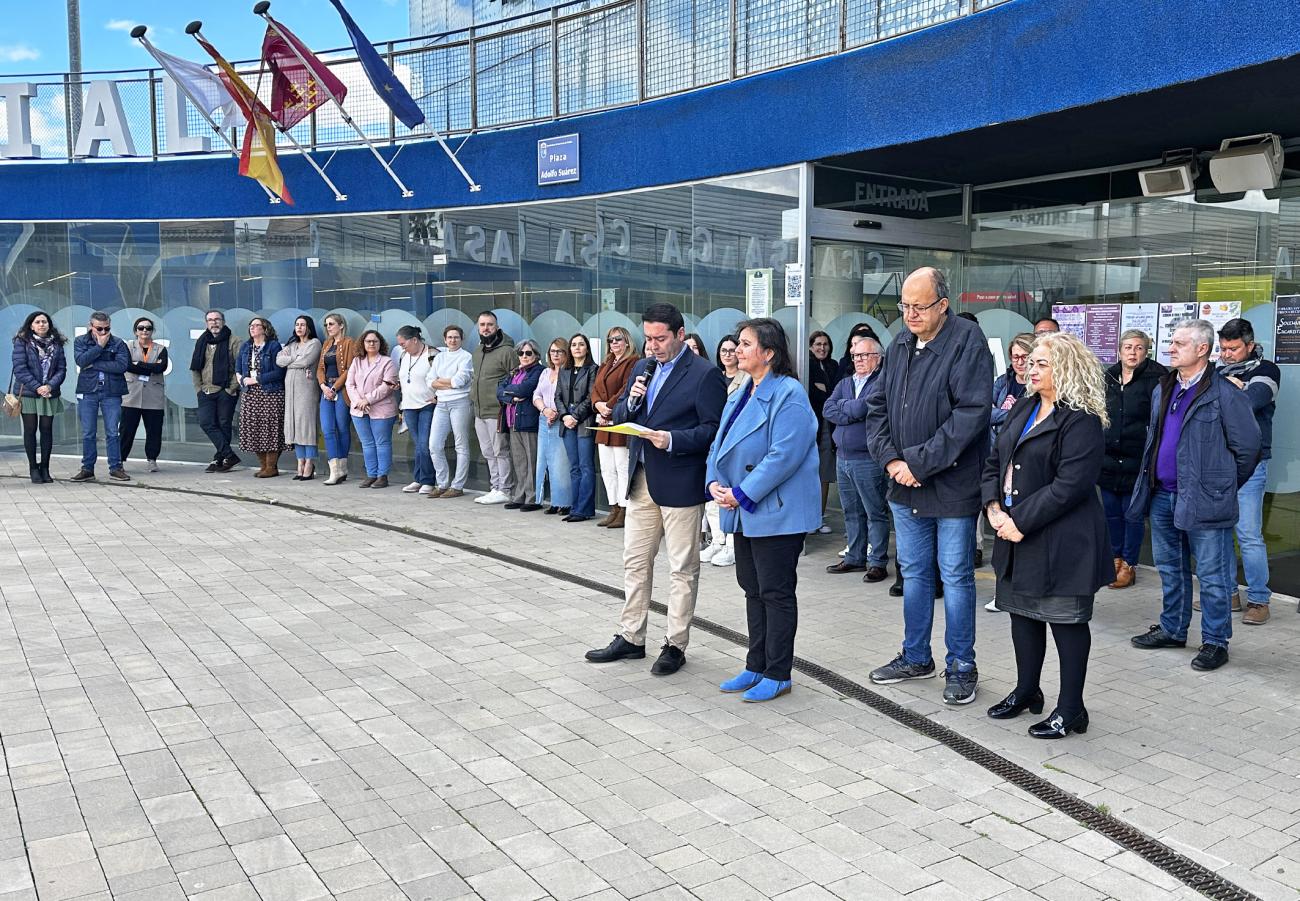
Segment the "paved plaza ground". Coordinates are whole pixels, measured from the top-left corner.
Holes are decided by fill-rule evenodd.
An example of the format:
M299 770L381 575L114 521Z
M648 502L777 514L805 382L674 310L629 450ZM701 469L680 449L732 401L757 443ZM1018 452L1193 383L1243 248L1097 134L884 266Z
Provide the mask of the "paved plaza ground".
M653 615L648 660L594 667L581 654L614 634L618 600L559 574L621 586L621 533L469 503L342 486L253 479L249 469L214 476L183 463L122 483L30 485L21 458L0 457L0 712L0 901L15 899L522 899L1061 899L1154 899L1203 897L1165 872L943 745L798 672L792 695L752 706L715 689L743 663L741 647L696 629L683 671L663 679L648 673L665 621ZM1203 675L1188 666L1195 649L1139 652L1127 640L1154 620L1159 601L1154 572L1142 570L1137 588L1098 597L1087 699L1091 729L1060 743L1028 739L1029 718L995 723L983 714L1015 679L1006 617L979 611L980 698L967 708L944 707L939 679L876 690L1130 824L1262 899L1300 894L1300 685L1296 601L1278 598L1269 626L1236 628L1228 667ZM799 656L859 683L898 651L901 603L855 576L826 575L844 536L813 536L800 573ZM731 569L704 566L697 615L743 633L743 603ZM982 604L993 587L987 566L978 572ZM1044 688L1053 695L1056 669L1049 653ZM76 463L58 458L54 473L66 480ZM942 605L933 646L942 659ZM511 564L471 548L512 556Z

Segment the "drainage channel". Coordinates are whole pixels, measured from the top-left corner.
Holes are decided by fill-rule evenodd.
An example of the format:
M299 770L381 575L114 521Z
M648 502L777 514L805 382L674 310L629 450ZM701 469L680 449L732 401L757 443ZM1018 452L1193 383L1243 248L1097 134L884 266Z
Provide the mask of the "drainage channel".
M1130 825L1106 813L999 754L934 721L820 665L796 656L792 668L843 696L848 697L941 744L1122 847L1210 899L1217 901L1262 901L1259 897ZM619 599L624 597L623 589L465 541L350 514L324 510L290 502L203 490L139 484L110 486L116 489L156 491L270 506L398 534L465 551ZM747 635L695 616L691 627L742 647L748 647ZM649 607L657 614L666 615L666 606L653 600ZM21 481L21 476L4 476Z

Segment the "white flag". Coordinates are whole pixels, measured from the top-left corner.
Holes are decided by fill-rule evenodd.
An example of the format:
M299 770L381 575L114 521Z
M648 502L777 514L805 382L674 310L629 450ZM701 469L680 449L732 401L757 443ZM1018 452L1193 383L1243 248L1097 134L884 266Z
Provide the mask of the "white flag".
M202 112L210 116L220 128L243 127L246 123L243 114L219 77L201 64L177 57L160 50L150 44L147 48L167 74L203 108Z

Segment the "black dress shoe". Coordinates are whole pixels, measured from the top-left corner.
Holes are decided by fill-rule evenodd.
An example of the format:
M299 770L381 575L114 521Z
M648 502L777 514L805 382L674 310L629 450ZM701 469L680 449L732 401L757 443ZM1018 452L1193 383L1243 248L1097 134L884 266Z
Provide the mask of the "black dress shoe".
M1229 658L1228 649L1223 646L1204 643L1191 663L1192 668L1201 671L1210 671L1215 670L1228 662Z
M543 505L535 503L531 503L529 504L524 504L519 507L520 512L534 512L538 510L541 510Z
M645 645L636 645L626 641L620 633L615 636L609 645L601 649L594 649L586 652L585 657L588 661L600 663L609 662L625 659L643 659L645 655Z
M849 563L842 560L836 563L826 566L826 572L833 574L840 574L865 571L866 567L862 565Z
M1016 717L1027 709L1034 714L1041 714L1044 707L1044 697L1041 690L1036 690L1027 698L1023 701L1019 700L1014 691L1007 696L1002 701L988 709L987 714L990 718L999 719L1007 719Z
M35 484L42 484L43 480L38 466L31 466L29 469L30 481Z
M1029 736L1040 739L1059 739L1064 738L1072 732L1083 734L1088 731L1089 719L1086 708L1067 722L1055 710L1048 719L1030 726L1027 731Z
M982 567L984 562L984 554L982 548L976 548L974 555L974 566L977 568Z
M1131 645L1141 649L1180 648L1186 647L1186 640L1177 640L1164 631L1160 625L1156 624L1151 626L1146 633L1131 638Z
M50 473L48 464L42 464L39 468L43 483L52 483L54 480Z
M504 505L503 509L511 510L515 510L520 509L523 505L518 502L509 502Z
M673 674L679 670L685 663L685 655L683 650L666 643L662 648L658 658L652 667L651 671L653 675L661 676Z
M571 514L571 507L566 506L562 506L557 509L557 514L563 516L567 516Z
M584 522L591 518L590 517L573 514L564 517L562 521L571 523Z
M555 515L559 512L559 508L555 506L551 506L544 511L545 515Z
M863 577L863 581L869 583L876 583L882 581L887 577L887 573L884 567L878 566L873 566L868 568Z
M903 597L904 593L903 583L903 579L900 572L895 581L888 590L888 594L893 597Z

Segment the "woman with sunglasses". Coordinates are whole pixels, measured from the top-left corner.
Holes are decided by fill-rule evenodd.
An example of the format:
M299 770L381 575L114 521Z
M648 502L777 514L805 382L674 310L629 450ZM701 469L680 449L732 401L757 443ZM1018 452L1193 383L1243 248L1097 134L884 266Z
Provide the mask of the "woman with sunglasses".
M248 326L249 338L241 347L236 370L243 391L239 419L240 446L258 456L261 466L254 477L263 478L279 476L278 459L284 448L285 370L275 362L282 346L269 319L254 317Z
M54 481L48 469L53 446L52 429L53 418L65 409L59 393L67 372L65 344L67 339L59 332L46 312L39 310L29 315L14 337L13 344L11 391L20 398L24 445L30 468L30 478L33 483L48 483ZM37 432L40 436L40 463L37 459Z
M388 476L392 460L392 433L398 410L398 404L394 392L400 381L386 341L377 330L371 329L362 333L359 342L361 351L348 368L346 387L352 418L362 445L367 478L358 485L362 488L384 489L389 486Z
M590 398L597 415L596 424L602 426L610 425L612 411L628 382L633 367L638 357L638 350L629 331L618 325L607 332L605 358L595 375ZM610 507L609 514L597 523L598 526L619 529L624 528L626 497L629 479L629 462L628 439L624 436L607 432L596 432L595 438L601 473Z
M528 338L517 345L518 367L498 382L497 397L501 405L499 430L507 435L513 479L513 494L504 508L530 512L543 508L536 500L535 485L539 419L539 411L531 403L543 370L538 345Z
M161 450L165 405L164 374L168 367L168 349L154 342L155 324L149 317L139 317L133 325L134 338L127 343L131 361L125 374L128 392L123 400L120 433L121 458L124 466L129 457L139 425L143 421L146 434L145 451L149 472L158 472L157 460Z
M277 355L276 363L286 369L284 442L294 448L297 468L294 480L312 480L314 476L317 455L318 419L321 394L316 375L321 353L321 345L313 318L305 315L295 318L294 333Z

